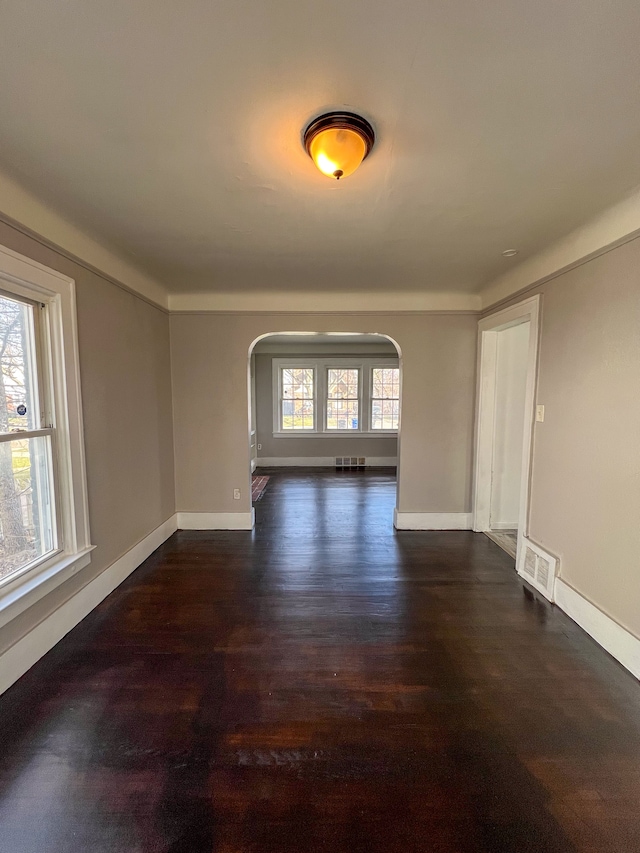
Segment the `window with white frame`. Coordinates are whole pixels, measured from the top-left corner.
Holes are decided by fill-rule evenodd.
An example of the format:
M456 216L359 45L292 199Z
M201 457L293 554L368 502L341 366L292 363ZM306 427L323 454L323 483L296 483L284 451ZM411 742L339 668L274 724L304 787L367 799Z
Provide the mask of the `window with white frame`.
M400 372L398 367L372 367L371 409L371 429L376 431L383 430L397 430L399 425L400 391Z
M75 293L73 280L0 246L0 625L30 604L51 587L51 578L60 573L59 583L90 561L91 544L89 537L75 313Z
M279 428L284 431L315 430L315 367L288 366L280 368L279 397Z
M273 358L274 435L283 437L296 433L301 436L377 435L384 433L395 435L398 431L400 403L400 371L397 358L343 358L334 357L311 359Z
M55 550L58 536L54 495L52 445L54 432L46 417L49 408L43 374L40 322L41 309L39 305L6 293L0 293L0 579L7 577Z
M336 430L354 431L359 429L359 404L360 372L359 368L349 367L329 367L327 371L326 426L327 431Z

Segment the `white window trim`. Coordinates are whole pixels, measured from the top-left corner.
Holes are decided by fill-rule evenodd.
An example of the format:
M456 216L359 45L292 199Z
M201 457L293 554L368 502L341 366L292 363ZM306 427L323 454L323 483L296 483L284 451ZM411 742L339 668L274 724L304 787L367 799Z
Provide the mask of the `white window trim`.
M316 362L308 359L293 360L287 359L274 359L273 370L273 385L274 435L279 435L287 437L309 434L318 435L318 390L319 376ZM314 429L288 430L282 429L281 422L282 380L282 368L314 369L314 394L313 398L314 416ZM276 367L275 361L279 361Z
M385 360L377 359L369 362L368 390L369 396L367 410L368 418L372 419L373 385L373 370L377 368L400 367L399 359L389 359ZM399 428L394 430L382 429L373 429L369 420L369 425L370 433L374 436L398 436ZM402 375L400 371L399 398L398 396L399 408L399 416L398 420L400 421L401 411L401 387Z
M273 433L273 438L335 438L356 437L361 438L398 437L398 430L371 429L372 372L374 368L400 367L399 359L392 357L360 357L307 358L303 357L272 358ZM315 372L314 395L314 430L282 430L280 421L281 375L282 368L313 368ZM327 370L332 367L355 368L359 369L359 428L352 430L326 429L327 407Z
M320 406L322 414L322 433L331 436L349 436L358 435L365 431L361 428L365 422L366 412L364 408L364 399L365 395L363 386L366 369L362 362L354 363L329 363L329 359L321 363L322 377L321 387L323 392ZM358 429L333 429L328 427L328 370L336 368L358 370Z
M90 563L93 547L90 540L89 519L76 314L75 283L72 279L0 245L0 289L48 306L48 322L45 330L49 344L44 356L51 383L51 400L55 414L56 445L54 463L56 470L56 506L60 508L59 550L26 566L0 583L0 627L6 624L41 598Z

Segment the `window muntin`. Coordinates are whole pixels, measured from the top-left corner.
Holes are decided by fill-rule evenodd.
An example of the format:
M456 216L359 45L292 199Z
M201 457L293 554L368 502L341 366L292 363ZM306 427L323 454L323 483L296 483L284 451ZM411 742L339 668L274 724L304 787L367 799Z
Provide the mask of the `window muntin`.
M358 368L337 368L327 368L326 428L328 430L346 430L351 431L359 429L359 402L360 372Z
M303 367L283 367L280 371L280 429L284 431L315 430L315 368Z
M42 348L38 339L41 328L39 313L43 309L37 304L0 292L0 582L14 575L58 548L58 527L55 510L52 456L54 429L44 423L44 397L46 393L46 371L41 358Z
M398 367L373 367L372 372L371 415L371 430L397 430L399 423L400 389L400 372Z
M376 436L385 433L392 435L398 432L400 371L398 359L391 357L307 357L294 355L288 358L272 358L273 437L285 437L295 434L300 437ZM386 404L377 409L379 427L373 428L372 394L374 369L390 369L394 371L387 378L381 393L399 395L379 398ZM304 393L289 392L285 398L284 387L292 389L300 385L300 376L286 377L292 381L283 382L287 371L310 371L313 378L313 389L308 386ZM295 399L309 402L306 406L299 405L297 410L290 406L283 410L284 401ZM376 390L385 377L377 374ZM313 412L313 426L311 426L311 412ZM394 422L396 427L387 427ZM294 417L298 413L297 424Z

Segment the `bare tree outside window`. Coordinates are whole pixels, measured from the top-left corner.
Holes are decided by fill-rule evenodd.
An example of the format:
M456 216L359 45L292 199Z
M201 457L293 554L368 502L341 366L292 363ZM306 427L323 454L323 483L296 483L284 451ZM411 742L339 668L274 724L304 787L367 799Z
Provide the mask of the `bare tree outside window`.
M281 369L281 430L313 430L315 425L314 396L314 368L294 368Z
M359 370L355 368L330 368L327 372L327 407L326 424L328 430L358 430L359 422Z
M273 433L276 438L294 433L339 438L348 434L365 436L383 433L397 433L400 419L400 368L397 359L390 357L369 357L363 356L344 358L334 356L309 358L300 357L300 361L280 358L272 359Z
M35 340L34 308L31 304L0 294L0 580L20 569L54 548L53 523L50 478L50 435L30 435L42 426L41 421Z
M399 368L391 367L387 368L374 368L372 372L371 419L371 430L397 430L399 423L400 395L400 381Z

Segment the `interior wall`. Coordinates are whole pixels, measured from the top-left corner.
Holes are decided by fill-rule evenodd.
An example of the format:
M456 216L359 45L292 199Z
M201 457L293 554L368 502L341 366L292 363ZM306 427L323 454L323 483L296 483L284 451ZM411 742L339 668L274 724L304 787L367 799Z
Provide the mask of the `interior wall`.
M388 437L339 436L303 437L295 436L283 438L273 436L273 359L283 357L293 360L297 358L331 357L337 353L318 353L311 349L292 353L259 353L255 354L256 364L256 406L257 440L262 446L258 454L258 458L308 458L346 456L374 457L395 460L397 456L397 440L395 436ZM355 349L347 354L357 360L360 354L359 350ZM370 354L365 353L360 357L371 358ZM343 347L342 355L346 355Z
M377 316L365 314L182 314L171 315L172 374L173 378L177 509L184 512L249 512L249 443L247 434L248 376L248 352L254 341L264 335L276 332L338 332L381 333L389 336L401 346L403 372L401 437L399 444L399 511L469 513L474 405L477 316L473 314L393 314ZM233 488L241 488L241 501L233 500Z
M76 283L78 331L91 539L95 547L91 564L0 631L0 652L17 641L54 610L175 513L172 408L170 370L169 319L165 312L5 223L0 221L0 244L73 278Z
M530 323L522 323L497 332L495 421L492 474L491 524L495 529L517 528L519 515L526 391Z
M530 509L530 537L560 559L562 580L636 636L640 635L640 347L640 239L632 240L526 293L543 293L538 382L536 402L545 406L545 421L535 424Z

